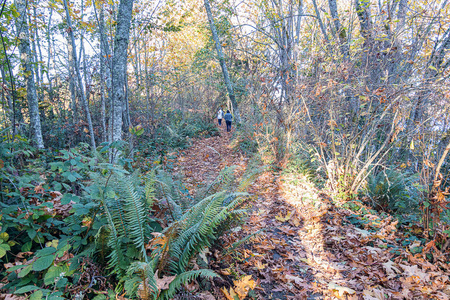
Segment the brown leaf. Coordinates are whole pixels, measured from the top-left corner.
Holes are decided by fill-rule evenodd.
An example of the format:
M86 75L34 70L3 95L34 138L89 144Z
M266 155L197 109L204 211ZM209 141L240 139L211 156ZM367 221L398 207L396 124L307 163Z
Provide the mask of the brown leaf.
M159 290L165 290L169 288L169 284L177 277L175 276L163 276L163 278L158 278L158 274L159 270L158 269L155 273L154 277L156 281L158 289Z

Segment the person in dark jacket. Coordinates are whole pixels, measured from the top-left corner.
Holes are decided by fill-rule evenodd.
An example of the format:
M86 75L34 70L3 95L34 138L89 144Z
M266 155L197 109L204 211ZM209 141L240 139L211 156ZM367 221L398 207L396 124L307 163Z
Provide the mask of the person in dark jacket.
M232 115L228 109L227 112L224 116L224 118L226 122L227 132L230 132L231 130L232 119L233 119Z

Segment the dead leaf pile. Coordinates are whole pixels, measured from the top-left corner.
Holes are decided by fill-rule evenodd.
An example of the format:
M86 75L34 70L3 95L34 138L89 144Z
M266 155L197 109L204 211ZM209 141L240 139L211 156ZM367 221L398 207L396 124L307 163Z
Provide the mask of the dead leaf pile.
M440 253L433 240L425 244L404 244L410 233L399 231L397 220L390 216L382 218L375 213L356 211L336 206L332 199L318 189L304 176L280 176L268 171L260 175L248 190L257 197L243 225L222 237L220 242L222 249L213 249L209 266L228 280L228 285L212 288L216 299L244 299L252 289L262 299L304 299L311 297L330 299L413 299L450 299L450 271L445 254ZM186 185L193 190L201 183L213 179L224 166L238 165L245 169L247 160L228 147L229 138L214 137L197 141L178 158L176 170L186 176ZM251 235L247 244L231 251L233 243ZM239 280L247 280L246 284L241 285ZM427 254L432 254L432 263L429 258Z

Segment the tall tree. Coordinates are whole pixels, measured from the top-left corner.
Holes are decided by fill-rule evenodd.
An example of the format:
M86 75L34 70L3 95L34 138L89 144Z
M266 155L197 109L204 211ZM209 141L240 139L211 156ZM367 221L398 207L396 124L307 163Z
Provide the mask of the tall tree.
M212 36L215 43L216 48L225 83L231 103L233 107L233 111L235 118L236 122L239 123L240 119L239 109L236 101L232 82L231 82L226 63L222 49L222 45L221 45L212 13L210 4L208 0L204 0L204 4L210 26L212 32Z
M115 141L122 140L123 110L124 105L123 104L126 99L125 84L127 68L127 52L129 41L131 20L134 0L121 0L119 6L114 44L113 64L112 73L113 90L112 95L112 107L113 111L112 116L112 120L113 124L112 129L112 140Z
M63 0L64 4L66 15L68 27L68 32L71 40L73 57L75 67L75 71L77 76L78 82L79 92L85 109L86 117L88 124L91 142L91 145L94 151L96 148L95 137L89 107L86 97L84 92L82 79L77 58L75 41L72 27L71 18L67 2L67 0Z
M17 35L19 40L19 44L20 60L26 81L27 97L31 129L36 146L41 149L44 148L40 118L39 113L38 99L37 95L36 86L34 80L34 71L32 65L32 59L33 59L31 51L27 18L27 7L26 0L15 0L15 5L20 16L16 20Z

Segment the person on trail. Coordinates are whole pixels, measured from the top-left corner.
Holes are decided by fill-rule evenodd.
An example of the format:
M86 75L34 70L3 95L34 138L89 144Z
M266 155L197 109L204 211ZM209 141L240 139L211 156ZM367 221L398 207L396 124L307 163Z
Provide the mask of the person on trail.
M233 119L232 115L228 109L227 112L224 116L224 118L226 122L227 132L230 132L231 130L232 119Z
M222 108L220 108L218 112L218 113L217 117L219 126L221 126L223 117L224 115Z

